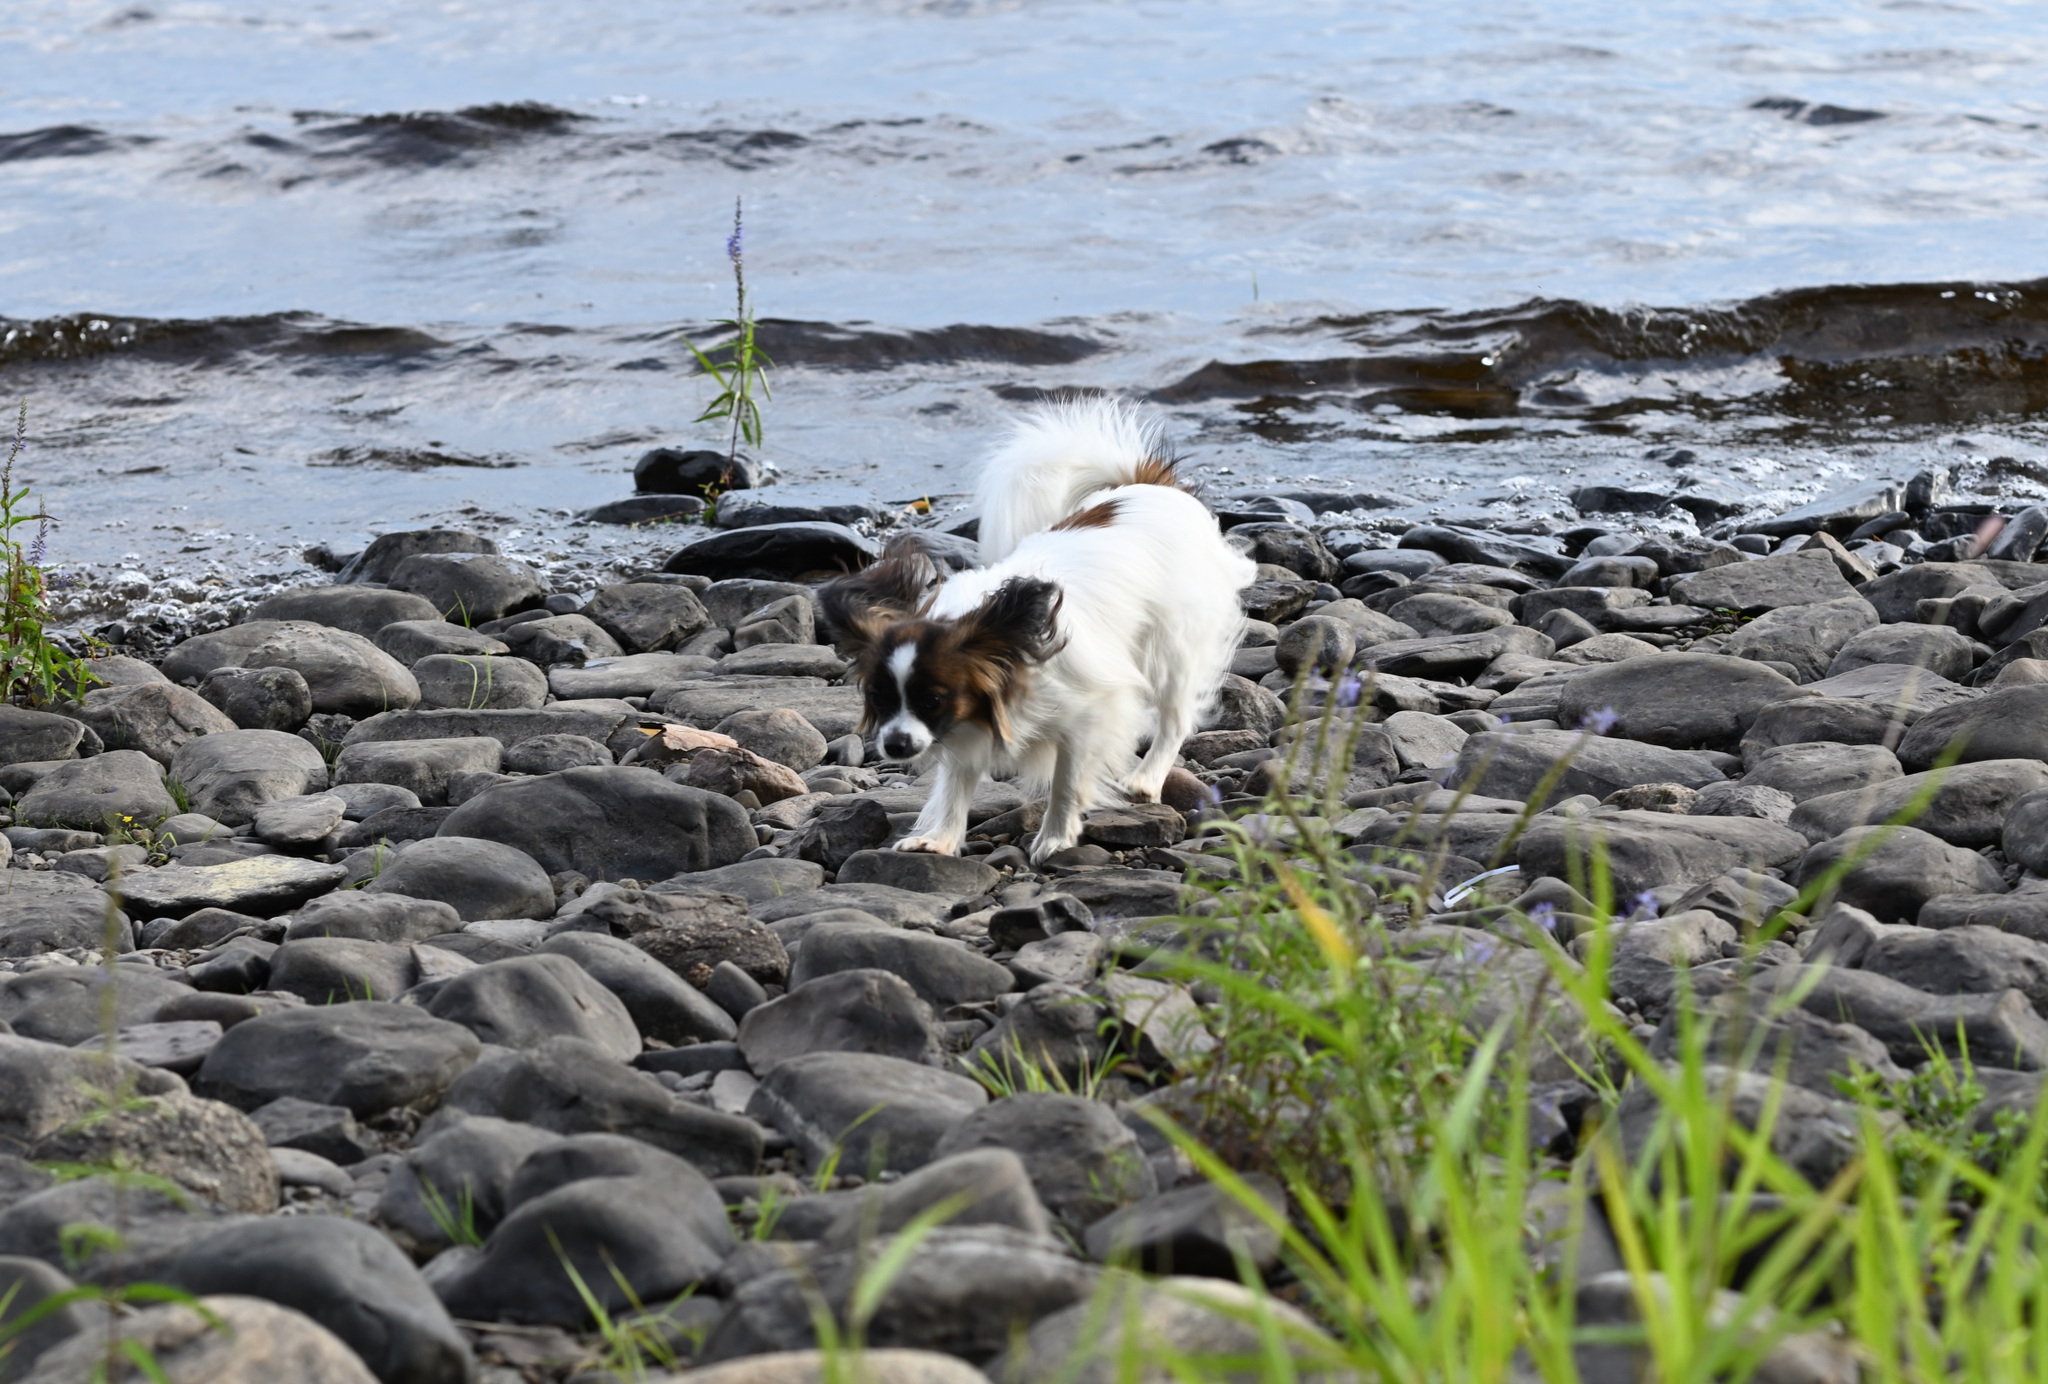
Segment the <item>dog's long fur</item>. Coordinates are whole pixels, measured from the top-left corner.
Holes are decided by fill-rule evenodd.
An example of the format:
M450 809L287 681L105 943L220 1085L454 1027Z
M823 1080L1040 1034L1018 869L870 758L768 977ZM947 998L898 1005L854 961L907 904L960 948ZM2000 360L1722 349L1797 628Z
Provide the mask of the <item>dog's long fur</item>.
M1082 812L1114 791L1139 801L1155 801L1182 742L1208 708L1245 627L1237 594L1256 577L1254 564L1225 544L1207 508L1175 484L1155 428L1117 400L1090 400L1049 405L1026 416L987 464L979 488L984 568L956 574L933 590L939 574L912 542L898 542L877 565L825 587L823 605L841 643L859 657L869 723L888 759L935 758L938 773L929 802L900 849L955 853L964 839L969 803L984 772L1011 772L1051 796L1032 854L1034 862L1076 841ZM1138 743L1149 731L1152 747L1139 760Z

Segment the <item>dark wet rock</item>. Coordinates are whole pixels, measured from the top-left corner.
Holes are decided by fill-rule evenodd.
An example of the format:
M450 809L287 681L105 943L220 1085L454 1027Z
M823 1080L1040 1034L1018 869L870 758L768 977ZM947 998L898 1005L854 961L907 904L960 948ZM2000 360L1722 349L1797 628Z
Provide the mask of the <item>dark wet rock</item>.
M1641 784L1674 783L1698 789L1726 778L1706 755L1576 731L1505 730L1472 736L1460 746L1447 786L1501 799L1526 802L1561 761L1568 761L1540 804L1547 807L1582 793L1604 799L1614 792Z
M0 705L0 764L37 763L75 758L86 731L83 722L67 717L8 705Z
M312 937L285 943L270 957L267 983L270 988L297 995L314 1005L330 1005L352 1000L394 1000L420 980L418 963L409 947L353 938Z
M457 772L498 772L504 752L499 742L490 736L354 743L344 747L333 768L336 783L370 782L385 783L404 788L416 796L423 805L436 806L446 804L449 779Z
M167 682L154 682L89 690L74 714L97 734L108 751L140 751L164 766L169 764L179 746L199 736L237 728L236 723L195 691Z
M581 1038L623 1062L640 1053L641 1038L623 1002L567 956L543 954L496 961L456 976L439 989L425 1007L437 1017L464 1025L487 1044L510 1048L533 1048L554 1037Z
M198 1237L164 1267L161 1281L195 1295L232 1294L263 1299L300 1312L329 1330L355 1352L383 1384L453 1384L473 1377L474 1365L468 1345L416 1269L388 1238L366 1225L333 1216L268 1218L223 1227Z
M877 884L919 893L972 897L992 890L1002 878L997 871L973 858L910 851L868 850L849 857L839 868L838 881L845 884Z
M402 591L345 584L325 586L303 587L266 597L251 609L246 619L266 621L301 621L331 626L369 639L385 626L402 621L430 621L438 618L438 611L421 597Z
M246 994L270 985L272 959L279 945L254 936L238 936L213 949L202 959L188 966L186 974L191 984L198 990L235 994ZM329 995L339 995L339 990L329 989Z
M127 821L136 826L149 826L175 814L178 809L164 785L162 766L148 755L135 750L113 750L88 759L60 764L45 774L15 805L15 819L24 825L105 830Z
M454 809L449 807L415 807L387 808L343 829L336 837L336 848L345 850L385 843L416 841L432 837ZM375 875L392 859L389 851L369 858L369 875ZM353 883L369 876L351 878Z
M328 784L328 768L318 751L301 738L271 730L239 730L212 734L186 743L174 756L168 776L182 785L188 794L192 809L232 826L250 823L257 808L268 802L322 791Z
M2048 683L1994 688L1972 699L1931 710L1917 718L1898 745L1898 757L1909 770L1928 769L1953 745L1959 748L1961 760L2025 759L2048 760Z
M1507 568L1525 567L1543 576L1554 578L1570 567L1571 561L1553 549L1531 541L1488 531L1443 525L1423 525L1411 529L1402 536L1398 546L1405 549L1421 548L1434 552L1451 564L1468 563Z
M592 766L492 788L458 807L442 826L442 835L477 837L516 847L536 859L548 875L572 869L593 880L662 879L681 872L701 871L735 863L758 844L745 810L728 798L672 783L653 771L634 767Z
M923 933L859 923L819 923L806 931L787 980L792 996L810 980L843 972L866 970L885 971L907 982L919 999L937 1009L989 1000L1014 988L1010 971L957 942Z
M2034 760L1998 760L1961 764L1808 799L1794 812L1790 824L1816 842L1839 835L1850 828L1887 822L1923 798L1912 819L1912 825L1953 845L1973 848L1999 843L2009 811L2026 795L2048 788L2048 766Z
M1069 1258L1054 1240L998 1225L935 1228L920 1241L875 1305L865 1333L870 1346L932 1349L970 1359L985 1359L1000 1350L1032 1322L1085 1299L1095 1284L1096 1271ZM699 1365L776 1351L808 1348L817 1342L816 1301L842 1321L873 1254L886 1253L889 1239L872 1246L819 1254L804 1273L783 1269L749 1280L732 1295L725 1313L704 1344Z
M377 1204L376 1217L417 1258L426 1258L450 1247L449 1222L471 1225L480 1235L489 1235L508 1210L508 1193L517 1172L528 1156L560 1140L561 1136L529 1126L492 1118L471 1116L445 1127L418 1143L393 1167Z
M764 478L759 463L744 455L734 456L719 450L657 447L643 454L634 467L635 492L642 495L705 495L757 488Z
M996 1100L969 1116L941 1139L932 1156L944 1160L973 1149L1008 1149L1022 1160L1038 1196L1049 1212L1076 1235L1120 1207L1152 1196L1156 1190L1155 1178L1136 1137L1105 1104L1077 1096L1051 1093L1027 1093Z
M556 911L556 898L546 870L525 853L503 843L446 832L445 822L441 835L415 843L389 860L366 888L368 894L391 893L414 899L438 900L454 908L464 922L506 918L547 918Z
M347 875L343 867L295 857L268 855L223 864L196 868L173 865L125 876L120 883L126 906L142 917L181 917L205 908L220 908L257 917L271 917L290 910L339 885Z
M471 1031L410 1007L378 1002L358 1002L281 1009L231 1027L205 1061L192 1087L198 1092L251 1111L283 1096L343 1107L360 1117L430 1099L445 1090L477 1057L481 1047Z
M763 524L742 529L718 532L684 546L667 560L664 571L722 578L792 579L814 574L834 574L863 567L880 556L879 546L839 523L800 521Z
M549 689L547 676L524 658L505 656L432 654L413 665L412 672L420 687L419 706L423 709L537 709L545 703Z
M419 698L418 686L408 670L361 635L301 621L250 621L215 632L196 636L176 646L164 660L164 672L173 679L203 679L220 668L289 668L301 674L310 689L314 711L361 717L390 709L411 707Z
M837 1215L821 1238L820 1248L827 1252L851 1249L903 1230L919 1213L942 1204L956 1204L958 1211L945 1219L946 1226L1001 1225L1035 1236L1049 1236L1051 1223L1022 1161L1008 1148L989 1146L937 1154L934 1161L896 1182L862 1189Z
M1298 614L1315 596L1315 582L1269 579L1256 581L1241 589L1238 594L1241 608L1248 618L1273 624L1284 624Z
M1999 871L1978 854L1911 827L1857 827L1813 846L1802 855L1794 880L1803 888L1846 860L1862 854L1837 884L1837 898L1886 922L1914 919L1929 899L1949 894L1979 894L2000 892L2004 883Z
M1720 655L1679 653L1591 668L1568 681L1559 703L1559 722L1573 726L1610 709L1615 715L1614 735L1678 749L1702 748L1733 751L1765 705L1802 695L1799 688L1781 675L1755 662Z
M972 1079L915 1062L872 1053L815 1052L787 1060L766 1075L750 1100L747 1114L789 1137L814 1167L841 1147L844 1166L908 1172L926 1164L943 1135L988 1101L985 1089Z
M543 942L542 951L568 957L619 999L641 1036L671 1044L729 1040L736 1036L737 1025L720 1005L639 948L622 939L593 933L565 932Z
M318 1155L344 1167L355 1164L378 1150L375 1141L364 1133L347 1107L307 1101L294 1097L281 1097L248 1112L270 1147L300 1150Z
M706 500L697 495L676 495L646 494L606 503L582 511L581 518L593 523L634 525L666 520L692 520L701 517L708 507Z
M796 582L736 577L715 581L701 592L701 599L713 623L728 629L736 628L764 607L797 596L813 603L816 598L813 588Z
M941 896L914 892L877 884L833 884L809 891L784 895L774 899L753 904L753 917L763 923L772 923L831 910L856 909L895 926L934 927L947 919L951 905Z
M1497 659L1510 654L1546 660L1555 650L1554 640L1536 630L1518 626L1506 626L1481 633L1389 642L1368 648L1359 658L1363 668L1399 676L1436 681L1449 681L1476 675Z
M677 1155L709 1176L752 1174L761 1154L761 1131L751 1123L678 1100L652 1076L622 1064L591 1043L559 1036L524 1051L496 1054L472 1068L448 1090L443 1104L453 1109L520 1122L564 1135L609 1133L627 1136Z
M388 580L391 587L422 597L443 620L472 626L538 607L549 593L544 582L528 564L488 553L421 553L408 557L394 567Z
M648 1176L584 1178L520 1204L490 1235L479 1254L451 1279L436 1286L443 1301L458 1318L586 1328L590 1311L563 1267L571 1265L605 1312L624 1315L644 1303L666 1302L708 1280L734 1246L721 1199L704 1177L686 1165Z
M1799 683L1812 682L1840 669L1841 651L1881 631L1876 610L1867 601L1854 594L1840 599L1772 609L1740 627L1722 643L1720 653L1757 662L1790 664L1797 669ZM1879 662L1885 659L1864 659L1860 662ZM1861 666L1858 661L1845 666Z
M1517 859L1527 876L1549 875L1562 879L1591 878L1590 857L1594 841L1602 843L1616 898L1626 898L1666 884L1695 884L1736 867L1760 869L1788 865L1808 848L1804 835L1773 823L1747 818L1695 817L1633 811L1577 820L1537 816L1519 841Z
M1263 1272L1279 1260L1280 1235L1223 1188L1207 1183L1151 1195L1093 1223L1084 1239L1090 1257L1105 1263L1129 1263L1149 1273L1190 1275L1237 1281L1240 1261L1247 1261ZM1287 1213L1286 1193L1272 1177L1256 1172L1245 1177L1246 1186L1279 1215Z
M768 1003L749 1010L739 1026L738 1041L752 1071L764 1075L786 1061L816 1052L860 1053L934 1064L940 1057L940 1036L931 1008L905 980L889 972L869 969L824 974Z
M635 935L630 943L698 989L709 985L712 971L721 963L733 963L761 984L780 984L787 978L788 956L778 935L761 922L746 920L731 923L710 917L699 921L676 921Z
M721 529L742 529L765 525L810 522L850 525L860 521L877 521L889 512L889 507L871 493L838 482L808 484L780 485L764 489L753 489L721 496L716 515L716 526Z
M336 580L341 583L386 583L401 562L417 554L464 553L496 554L499 549L493 540L461 530L431 529L387 533L375 539L342 569Z
M179 1092L124 1101L122 1108L50 1133L35 1143L31 1156L45 1163L110 1166L117 1164L173 1184L198 1200L226 1211L267 1215L277 1209L279 1198L277 1173L260 1130L242 1112L220 1102Z

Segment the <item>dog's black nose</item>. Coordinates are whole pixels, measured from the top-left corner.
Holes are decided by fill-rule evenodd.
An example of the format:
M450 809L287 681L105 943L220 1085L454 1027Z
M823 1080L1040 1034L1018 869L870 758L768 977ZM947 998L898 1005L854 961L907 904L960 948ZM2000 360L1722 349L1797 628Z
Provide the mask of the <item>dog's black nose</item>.
M881 745L885 757L892 759L906 759L912 757L913 747L911 738L906 733L896 732L883 737Z

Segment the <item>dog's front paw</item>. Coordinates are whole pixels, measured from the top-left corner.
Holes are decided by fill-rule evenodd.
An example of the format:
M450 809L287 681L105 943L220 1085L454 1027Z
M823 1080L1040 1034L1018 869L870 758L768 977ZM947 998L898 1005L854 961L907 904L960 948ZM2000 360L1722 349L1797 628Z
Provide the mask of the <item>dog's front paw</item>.
M954 854L955 849L952 844L935 837L906 837L896 843L894 849L901 851L930 853L944 855Z
M1060 834L1052 834L1041 831L1028 852L1028 862L1034 866L1042 864L1050 855L1074 845L1078 837L1078 832L1071 832Z
M1147 803L1159 801L1160 785L1136 780L1126 782L1120 786L1120 791L1130 803Z

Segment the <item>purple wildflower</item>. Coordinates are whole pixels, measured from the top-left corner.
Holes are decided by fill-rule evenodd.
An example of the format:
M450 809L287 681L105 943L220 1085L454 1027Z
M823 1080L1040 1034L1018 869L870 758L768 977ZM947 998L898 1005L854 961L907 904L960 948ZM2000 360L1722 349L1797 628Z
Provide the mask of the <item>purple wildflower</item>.
M1337 683L1335 690L1335 703L1343 709L1358 705L1362 691L1362 682L1354 675L1348 674Z
M726 248L729 260L737 267L742 265L743 236L742 217L742 205L740 199L736 198L733 230L726 243Z
M1645 889L1634 897L1633 902L1636 910L1653 919L1658 916L1660 906L1653 892Z
M1203 804L1207 808L1220 808L1223 796L1221 789L1214 783L1203 784L1202 791Z
M1618 720L1618 715L1610 705L1588 712L1584 717L1581 724L1581 730L1598 735L1605 735L1613 729Z
M1554 934L1557 926L1555 905L1547 901L1540 902L1530 909L1528 914L1529 920L1547 934Z
M37 535L31 546L29 560L31 566L40 568L44 562L49 521L46 514L39 519Z

